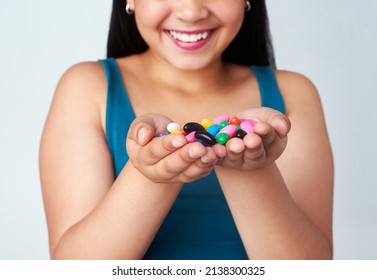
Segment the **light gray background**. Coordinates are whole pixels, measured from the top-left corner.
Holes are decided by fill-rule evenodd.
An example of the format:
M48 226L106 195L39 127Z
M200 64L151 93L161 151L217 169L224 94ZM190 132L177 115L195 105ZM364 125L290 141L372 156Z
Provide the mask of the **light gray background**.
M334 222L335 259L377 259L377 148L377 132L376 128L377 112L376 82L377 72L377 0L322 0L314 1L292 0L288 1L268 0L272 33L276 50L278 67L303 73L313 80L321 95L336 163L336 172ZM0 0L0 119L2 125L0 143L0 259L48 259L48 241L39 182L38 165L38 150L41 133L55 87L62 73L71 65L84 60L96 60L104 57L112 1L104 0L89 1L59 0L10 1Z

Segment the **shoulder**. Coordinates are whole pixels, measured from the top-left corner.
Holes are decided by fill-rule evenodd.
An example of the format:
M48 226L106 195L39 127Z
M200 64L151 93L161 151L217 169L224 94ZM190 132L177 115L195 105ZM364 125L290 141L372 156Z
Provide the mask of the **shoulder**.
M105 73L102 65L98 62L82 62L72 66L66 70L60 79L56 88L50 110L50 115L55 115L65 119L69 116L75 116L76 119L81 118L85 118L101 122L104 128L104 116L107 92L107 83Z
M88 88L97 88L106 84L106 79L103 67L100 62L82 62L72 66L65 71L60 80L58 84L58 90L62 87L69 87L72 89L76 89L78 90Z
M275 73L278 85L285 102L287 115L295 114L301 111L304 112L310 112L311 110L318 111L322 111L322 107L319 94L317 89L314 83L306 76L300 73L290 71L282 70L275 70Z
M104 69L100 62L82 62L72 66L66 70L60 79L56 89L54 99L59 98L70 99L72 98L76 100L80 99L84 99L88 102L92 101L98 102L101 97L106 91L107 87L107 83Z

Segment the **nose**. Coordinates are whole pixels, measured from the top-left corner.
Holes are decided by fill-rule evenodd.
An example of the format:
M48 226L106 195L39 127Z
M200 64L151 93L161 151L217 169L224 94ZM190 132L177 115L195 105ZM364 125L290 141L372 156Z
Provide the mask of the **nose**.
M196 22L209 16L209 11L205 4L206 0L177 0L175 8L175 16L179 19L183 21L190 22Z

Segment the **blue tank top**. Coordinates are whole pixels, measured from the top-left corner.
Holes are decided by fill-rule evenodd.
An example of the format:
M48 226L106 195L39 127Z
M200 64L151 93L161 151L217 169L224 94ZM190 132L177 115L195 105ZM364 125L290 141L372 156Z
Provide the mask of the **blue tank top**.
M238 260L247 259L247 255L214 171L209 176L184 185L174 204L161 226L143 259L176 260L190 259L211 260L223 259L228 260L234 259ZM118 66L113 58L100 61L105 69L108 87L106 114L106 137L113 158L115 175L117 177L128 160L128 156L125 147L125 141L131 122L136 118L128 98ZM285 113L284 102L280 93L273 70L269 67L251 66L252 70L256 76L260 91L262 106L269 107Z

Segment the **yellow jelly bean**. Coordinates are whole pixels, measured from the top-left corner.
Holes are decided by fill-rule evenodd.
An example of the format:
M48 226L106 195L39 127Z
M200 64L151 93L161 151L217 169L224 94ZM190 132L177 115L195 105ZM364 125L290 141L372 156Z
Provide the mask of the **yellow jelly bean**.
M180 130L175 130L171 131L171 134L182 134L184 133Z
M205 128L205 130L209 129L207 128L212 125L213 124L214 124L212 120L208 119L204 119L201 121L201 125Z

